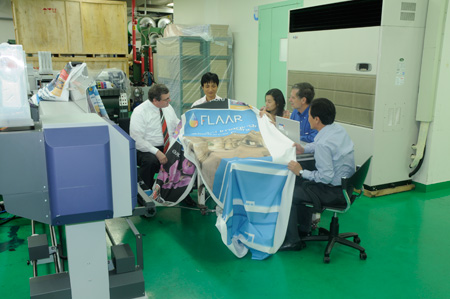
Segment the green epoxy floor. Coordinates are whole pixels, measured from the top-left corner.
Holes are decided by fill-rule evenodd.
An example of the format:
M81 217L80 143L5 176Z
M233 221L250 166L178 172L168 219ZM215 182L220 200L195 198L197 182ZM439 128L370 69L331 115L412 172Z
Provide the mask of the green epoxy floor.
M447 230L450 226L450 189L422 194L414 191L376 198L362 197L346 215L340 217L341 231L357 231L368 254L367 261L361 261L356 250L337 245L331 254L331 264L324 264L321 260L325 243L308 243L307 248L299 252L280 252L263 261L252 261L250 254L241 259L236 258L223 244L215 225L215 214L202 216L199 212L176 208L159 209L156 217L150 219L137 217L131 218L140 232L144 235L144 272L147 297L152 298L356 298L450 298L450 241ZM0 226L0 298L29 298L28 278L32 275L32 267L27 265L27 249L26 240L31 231L29 219L17 219ZM122 219L107 221L116 241L130 243L134 251L133 235L126 229L126 222ZM52 268L48 265L39 265L39 273L51 272ZM328 226L330 214L323 214L321 225Z

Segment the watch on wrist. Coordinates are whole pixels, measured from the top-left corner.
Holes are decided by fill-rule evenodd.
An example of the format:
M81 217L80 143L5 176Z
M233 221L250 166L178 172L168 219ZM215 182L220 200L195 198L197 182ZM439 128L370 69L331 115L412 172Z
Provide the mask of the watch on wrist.
M303 176L304 171L302 168L299 172L299 175L302 176Z

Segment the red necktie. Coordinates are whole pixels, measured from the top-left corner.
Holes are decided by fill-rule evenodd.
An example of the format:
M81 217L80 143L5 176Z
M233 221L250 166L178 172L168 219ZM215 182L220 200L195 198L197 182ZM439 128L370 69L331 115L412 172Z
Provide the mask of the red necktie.
M162 130L164 141L164 148L163 153L167 153L166 152L169 147L169 137L166 120L165 119L162 109L160 107L160 116L161 120Z

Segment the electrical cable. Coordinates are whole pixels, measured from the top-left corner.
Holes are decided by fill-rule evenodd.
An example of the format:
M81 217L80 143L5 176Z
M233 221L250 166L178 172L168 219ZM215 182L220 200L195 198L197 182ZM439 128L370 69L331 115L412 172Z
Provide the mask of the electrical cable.
M416 167L413 171L409 173L409 177L411 177L417 173L421 167L423 163L425 156L426 150L426 146L425 144L423 154L421 159Z
M7 223L15 219L20 218L14 215L13 216L5 218L0 217L0 225L6 224Z

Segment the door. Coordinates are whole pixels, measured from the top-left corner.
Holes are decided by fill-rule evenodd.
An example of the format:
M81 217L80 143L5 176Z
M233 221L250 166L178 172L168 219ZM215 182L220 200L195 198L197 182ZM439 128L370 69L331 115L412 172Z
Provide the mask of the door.
M287 71L286 62L284 58L287 53L288 22L289 10L301 7L303 2L302 0L296 1L285 1L274 4L259 6L258 62L257 101L256 101L258 109L265 105L265 94L269 89L276 88L280 89L283 93L287 103L289 91L286 90L287 82Z

